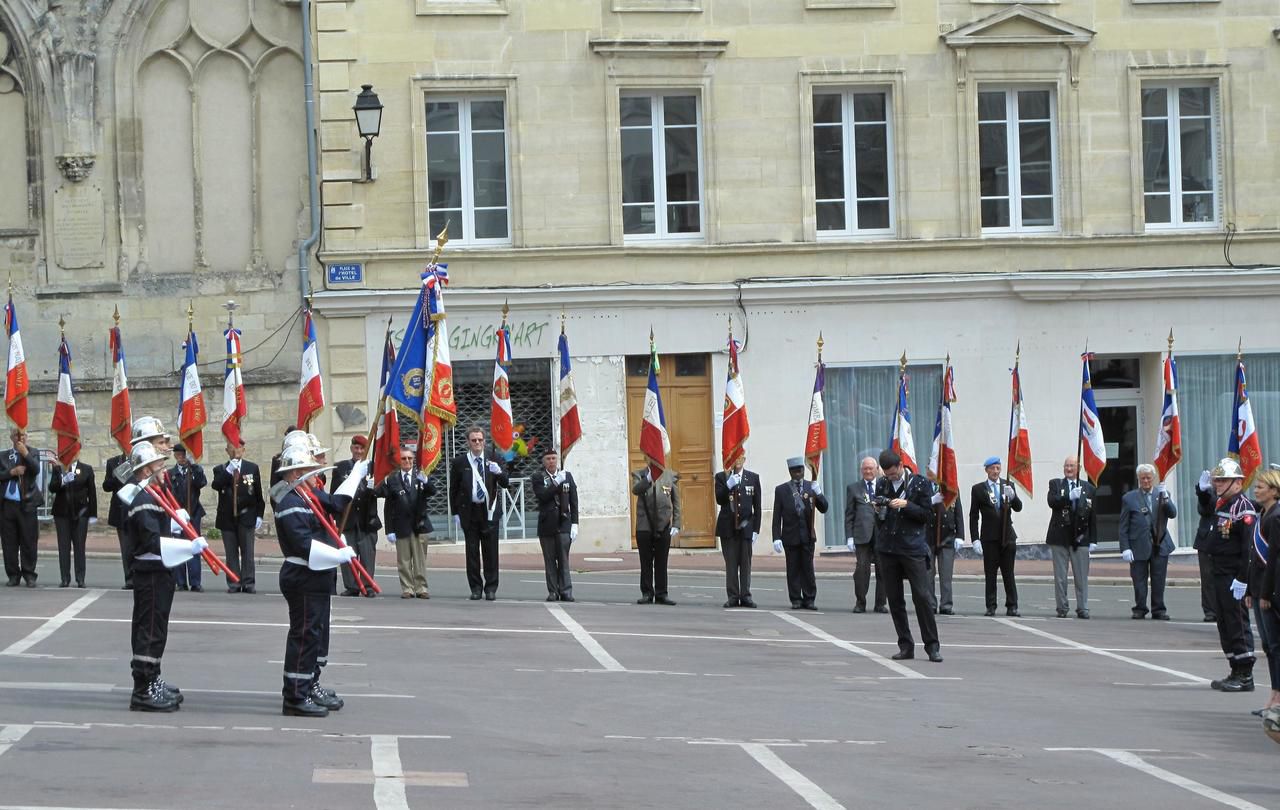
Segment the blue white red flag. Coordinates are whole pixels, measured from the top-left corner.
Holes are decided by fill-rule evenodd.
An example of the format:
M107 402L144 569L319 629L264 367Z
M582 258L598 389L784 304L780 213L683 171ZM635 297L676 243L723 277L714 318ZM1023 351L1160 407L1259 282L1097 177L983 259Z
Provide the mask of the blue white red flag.
M1094 355L1087 352L1082 355L1082 387L1080 421L1079 425L1083 467L1090 481L1096 486L1107 462L1106 448L1098 411L1091 383L1091 375L1089 364Z
M572 372L568 342L563 323L558 343L560 362L559 391L560 429L560 452L562 465L572 446L580 440L583 434Z
M296 422L299 429L306 431L316 415L323 410L325 403L323 383L319 361L317 340L312 311L308 308L304 311L303 332L303 344L297 417Z
M242 371L242 362L241 331L230 326L224 333L227 352L223 391L221 432L232 445L242 444L241 421L247 414L247 406Z
M1235 392L1233 410L1233 425L1228 447L1228 455L1238 460L1245 477L1244 484L1245 489L1249 488L1257 471L1262 465L1260 442L1257 432L1247 391L1245 372L1245 366L1242 359L1238 359L1235 378Z
M667 429L657 378L659 364L652 333L650 339L650 360L648 380L644 399L640 437L640 448L647 461L652 478L656 481L666 468L671 448L670 438Z
M1033 474L1030 441L1018 365L1016 362L1012 372L1012 395L1008 457L1008 477L1021 485L1029 495L1033 495Z
M189 331L187 339L183 345L185 352L181 375L180 403L178 423L179 437L187 449L189 456L196 462L200 461L203 455L203 441L202 432L207 422L207 414L198 371L198 344L193 331Z
M19 428L26 430L28 426L28 412L27 399L30 383L25 361L25 356L14 302L11 293L4 310L6 331L9 339L5 395L5 409L10 420Z
M722 464L725 470L731 469L736 461L745 451L744 445L750 434L749 420L745 402L745 389L740 371L738 345L730 331L729 338L729 357L722 420Z
M903 466L910 470L913 474L918 473L918 467L915 457L915 452L908 398L908 377L904 368L900 373L890 444L891 449L901 457Z
M825 366L821 360L821 356L819 352L806 436L804 456L812 480L817 481L820 470L821 454L827 449L828 443L823 396L825 377Z
M124 350L116 311L116 325L109 330L109 347L112 355L113 371L112 392L110 404L110 434L115 440L123 453L128 454L131 448L131 431L132 419Z
M1177 399L1177 374L1176 363L1170 351L1165 360L1163 369L1164 389L1164 398L1160 428L1157 438L1154 462L1158 481L1163 481L1176 464L1180 461L1182 454L1182 444L1180 418Z
M942 396L936 420L932 447L927 469L928 477L937 483L944 498L944 505L950 509L959 493L957 458L953 444L953 435L951 405L956 399L954 384L954 372L948 360L943 376Z
M60 463L64 469L70 467L76 460L81 449L81 438L76 405L73 391L71 373L71 356L65 336L59 342L59 372L58 387L52 421L52 430L57 437L57 453Z

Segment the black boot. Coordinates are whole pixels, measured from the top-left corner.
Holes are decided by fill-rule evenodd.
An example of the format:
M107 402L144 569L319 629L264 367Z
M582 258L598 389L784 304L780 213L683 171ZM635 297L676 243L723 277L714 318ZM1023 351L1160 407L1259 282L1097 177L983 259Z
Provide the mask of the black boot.
M308 695L307 697L300 701L284 700L282 710L283 716L314 717L325 717L330 713L327 708L314 702Z
M162 679L157 679L157 683L160 689L163 693L167 694L173 698L177 704L182 705L184 698L179 688L167 683Z
M344 707L344 703L343 699L337 696L335 692L321 687L317 681L312 686L309 696L312 702L331 711L337 711Z
M172 712L178 710L178 703L171 695L161 689L158 679L144 684L136 685L131 697L130 710L150 712Z
M1230 693L1241 692L1253 692L1255 687L1252 675L1253 662L1250 661L1239 665L1231 677L1221 683L1221 691Z
M1229 674L1224 678L1211 681L1211 688L1218 691L1223 691L1223 685L1237 676L1239 669L1238 665L1232 662Z

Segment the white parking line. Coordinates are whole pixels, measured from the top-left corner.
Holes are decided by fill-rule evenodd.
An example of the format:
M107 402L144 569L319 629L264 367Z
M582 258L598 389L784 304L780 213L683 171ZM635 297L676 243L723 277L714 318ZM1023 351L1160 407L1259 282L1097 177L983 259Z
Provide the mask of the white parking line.
M33 646L51 635L104 594L106 590L93 590L79 598L69 606L48 620L25 638L14 643L4 650L0 651L0 655L16 655L24 653Z
M2 755L10 749L12 745L22 739L34 727L30 725L7 725L5 726L0 726L0 755Z
M1208 799L1238 810L1267 810L1261 806L1218 790L1149 763L1131 751L1120 749L1086 748L1045 748L1051 752L1074 752L1081 751L1097 753L1129 767Z
M767 745L758 743L738 743L739 747L803 799L815 810L845 810L844 806L837 801L816 784L786 763L771 750Z
M626 672L625 668L602 647L580 624L570 617L567 613L559 604L552 603L546 605L547 610L555 617L605 670L615 672Z
M637 589L636 584L631 582L624 583L589 581L574 578L573 583L576 587L582 585L588 586L613 587ZM674 584L673 587L689 590L705 590L724 591L724 585L696 585ZM781 592L782 588L763 588L757 587L752 590L758 592ZM534 584L545 584L545 579L523 579L519 582Z
M927 679L927 676L917 672L897 662L838 638L815 626L780 611L770 611L773 615L806 631L818 638L840 648L866 658L908 679Z
M400 758L397 737L392 735L371 735L372 765L374 779L374 801L378 810L408 810L403 769Z
M132 686L119 686L109 683L59 682L0 682L0 689L40 691L60 691L105 693L131 691ZM183 694L211 694L269 696L279 697L281 691L216 689L202 689L183 686ZM351 698L416 699L416 695L389 693L356 693L344 692L344 697Z
M1210 683L1210 679L1143 661L1079 642L1005 618L998 617L994 620L1010 627L1016 628L1057 642L1067 646L1150 670L1160 672L1195 683L1204 684Z

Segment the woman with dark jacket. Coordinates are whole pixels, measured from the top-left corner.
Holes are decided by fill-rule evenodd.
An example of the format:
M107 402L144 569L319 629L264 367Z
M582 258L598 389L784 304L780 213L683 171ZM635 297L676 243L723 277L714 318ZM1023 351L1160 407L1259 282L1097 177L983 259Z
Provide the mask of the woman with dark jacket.
M97 520L97 503L94 471L90 465L74 460L65 472L61 466L53 467L48 489L54 494L52 513L56 529L60 570L60 587L68 587L71 579L71 565L73 552L75 579L78 588L84 588L86 571L85 550L88 525Z
M1280 471L1269 469L1259 474L1254 483L1254 494L1263 516L1260 523L1260 535L1256 536L1251 550L1246 607L1253 607L1258 624L1260 641L1266 653L1271 684L1270 696L1262 712L1280 707L1280 594L1278 590L1277 561L1280 557Z

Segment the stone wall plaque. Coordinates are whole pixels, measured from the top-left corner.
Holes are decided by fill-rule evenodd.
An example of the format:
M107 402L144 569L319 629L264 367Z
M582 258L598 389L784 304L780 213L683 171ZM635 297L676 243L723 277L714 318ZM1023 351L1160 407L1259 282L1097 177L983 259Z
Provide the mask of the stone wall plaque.
M55 261L60 268L71 270L103 267L105 263L105 211L102 191L97 184L83 183L63 186L54 191L53 218L53 237Z

